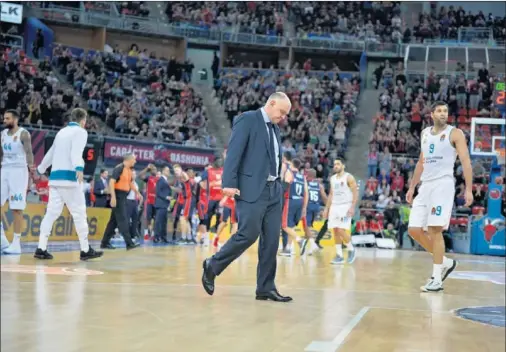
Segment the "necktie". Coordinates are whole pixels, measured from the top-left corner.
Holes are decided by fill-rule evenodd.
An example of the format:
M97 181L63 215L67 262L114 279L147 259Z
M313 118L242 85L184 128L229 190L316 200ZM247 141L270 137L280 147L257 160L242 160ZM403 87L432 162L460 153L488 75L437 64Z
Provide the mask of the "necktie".
M273 176L277 177L277 170L275 158L276 156L274 144L274 133L273 124L269 122L267 124L269 131L269 145L271 158L270 159L270 175Z

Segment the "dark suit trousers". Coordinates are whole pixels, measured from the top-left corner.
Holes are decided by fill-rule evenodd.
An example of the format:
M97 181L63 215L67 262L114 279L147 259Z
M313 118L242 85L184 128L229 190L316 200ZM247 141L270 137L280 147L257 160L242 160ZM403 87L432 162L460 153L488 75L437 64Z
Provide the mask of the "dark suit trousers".
M109 244L111 239L114 235L115 232L115 228L118 228L125 241L126 245L132 245L134 244L131 238L130 231L129 221L127 210L127 204L126 193L123 194L117 191L116 194L116 199L117 203L115 208L111 208L111 216L106 228L102 242L103 246Z
M138 202L135 200L128 200L127 198L127 211L130 227L130 235L133 237L139 237L138 228L139 219Z
M107 207L107 196L105 195L95 195L95 202L94 207L98 207L105 208Z
M259 198L256 202L250 203L237 199L236 206L239 221L238 230L211 259L211 266L215 274L218 275L232 262L254 243L260 235L258 254L259 260L257 268L257 286L256 293L265 293L275 289L275 280L277 261L277 253L281 226L282 192L281 181L267 182Z
M160 239L162 238L167 239L167 230L168 214L168 210L165 208L156 208L155 223L155 238Z

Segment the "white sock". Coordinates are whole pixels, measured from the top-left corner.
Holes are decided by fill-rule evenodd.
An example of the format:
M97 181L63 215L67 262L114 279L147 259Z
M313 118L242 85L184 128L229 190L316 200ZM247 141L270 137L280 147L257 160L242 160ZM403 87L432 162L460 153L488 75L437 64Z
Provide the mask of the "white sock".
M353 244L352 246L351 240L349 243L345 245L347 249L351 251L352 250L354 249Z
M336 250L336 254L341 257L343 256L343 253L342 244L336 244L335 246Z
M39 248L43 251L47 250L48 238L50 236L46 236L41 233L39 235L38 249Z
M15 233L13 237L13 239L11 245L12 246L20 246L20 240L21 234L17 234Z
M443 258L443 263L441 264L445 267L451 267L453 264L453 260L448 258L445 255Z
M84 212L80 212L76 214L72 214L81 249L82 252L87 253L90 247L88 239L89 231L88 224L86 220L86 213L84 208Z
M86 253L88 252L90 247L89 245L88 238L88 234L84 235L86 236L79 236L79 239L81 250L82 251Z
M5 234L3 226L3 223L0 222L1 236L1 243L2 247L10 245L9 244L9 242Z
M432 275L435 281L441 282L442 280L441 276L442 268L442 264L433 264L433 275Z

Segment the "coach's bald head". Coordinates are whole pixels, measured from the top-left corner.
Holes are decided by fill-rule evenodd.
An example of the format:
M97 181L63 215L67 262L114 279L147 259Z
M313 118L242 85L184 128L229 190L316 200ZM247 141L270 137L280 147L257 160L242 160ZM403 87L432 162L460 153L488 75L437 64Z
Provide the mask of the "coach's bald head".
M123 162L126 167L133 168L136 162L136 156L132 153L128 153L123 156Z
M264 107L265 112L273 124L277 124L281 121L286 118L290 111L291 107L291 103L289 97L285 93L281 92L276 92L271 94L268 99Z

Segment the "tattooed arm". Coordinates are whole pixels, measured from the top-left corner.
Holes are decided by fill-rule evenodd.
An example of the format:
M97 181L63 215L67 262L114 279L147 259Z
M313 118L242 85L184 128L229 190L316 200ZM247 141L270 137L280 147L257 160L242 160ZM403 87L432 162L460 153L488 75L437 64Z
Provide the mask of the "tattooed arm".
M30 170L33 170L34 164L34 158L32 148L31 140L31 136L29 132L27 131L23 131L20 136L21 141L23 145L26 156L27 163Z

